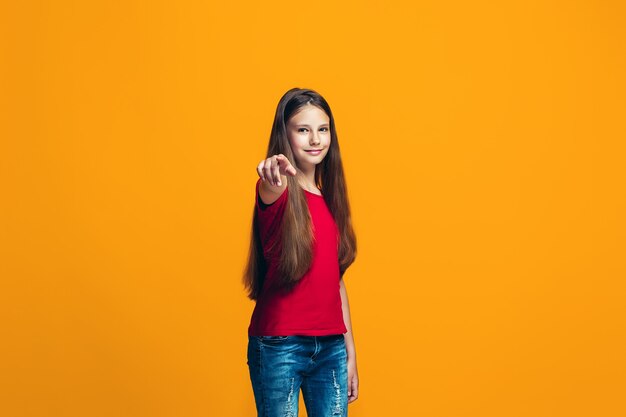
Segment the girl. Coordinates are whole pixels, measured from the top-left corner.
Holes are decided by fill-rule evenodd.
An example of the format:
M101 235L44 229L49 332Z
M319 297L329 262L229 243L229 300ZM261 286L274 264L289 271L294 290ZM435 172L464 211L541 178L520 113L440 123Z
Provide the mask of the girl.
M258 416L270 417L297 416L301 388L308 417L347 416L347 405L358 398L358 377L347 292L342 278L346 270L354 261L356 254L356 239L352 225L338 141L332 112L326 100L314 90L294 88L285 93L278 103L266 157L258 165L250 252L243 280L249 298L256 301L248 330L247 360Z

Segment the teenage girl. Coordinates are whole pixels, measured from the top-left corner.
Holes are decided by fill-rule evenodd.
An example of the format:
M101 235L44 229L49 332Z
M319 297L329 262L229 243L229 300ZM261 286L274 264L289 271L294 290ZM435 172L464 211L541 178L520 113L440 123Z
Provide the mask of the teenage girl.
M308 417L347 416L347 405L358 398L358 376L347 291L343 279L344 272L354 261L356 254L356 239L352 225L343 169L333 115L327 101L314 90L294 88L285 93L278 103L266 157L258 165L250 252L243 280L249 298L256 301L248 330L247 360L258 416L269 417L297 416L301 388Z

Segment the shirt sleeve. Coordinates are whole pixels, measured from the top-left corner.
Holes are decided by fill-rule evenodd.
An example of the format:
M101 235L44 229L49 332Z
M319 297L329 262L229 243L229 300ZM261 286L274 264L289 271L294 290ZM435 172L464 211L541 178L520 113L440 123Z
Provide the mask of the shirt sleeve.
M259 178L256 183L255 198L255 209L257 212L258 223L261 240L264 249L268 247L268 244L279 237L280 226L287 202L288 190L287 186L277 200L270 204L266 204L260 199L259 188L262 179Z

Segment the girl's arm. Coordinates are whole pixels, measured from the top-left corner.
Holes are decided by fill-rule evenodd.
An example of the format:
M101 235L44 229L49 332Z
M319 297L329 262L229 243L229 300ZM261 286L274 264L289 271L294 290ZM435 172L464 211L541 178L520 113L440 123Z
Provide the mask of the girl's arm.
M344 336L349 360L356 360L356 354L351 322L350 310L347 292L343 279L340 279L340 292L342 303L342 309L344 322L347 328L347 332Z
M257 172L262 181L259 186L259 195L264 204L271 204L279 198L287 187L287 182L286 175L297 176L297 171L283 154L279 154L263 160L257 166Z
M347 331L344 337L347 354L348 386L348 403L351 403L358 398L359 386L358 372L356 362L356 353L355 349L351 323L350 312L347 293L343 279L340 279L340 292L342 303L343 316Z

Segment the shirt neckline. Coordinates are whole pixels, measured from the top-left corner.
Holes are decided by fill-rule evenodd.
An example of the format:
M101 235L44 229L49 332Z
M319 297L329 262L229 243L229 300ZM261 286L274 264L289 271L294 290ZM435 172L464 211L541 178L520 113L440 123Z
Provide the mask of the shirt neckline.
M322 198L323 196L324 195L314 193L301 187L305 192L310 194L314 196Z

